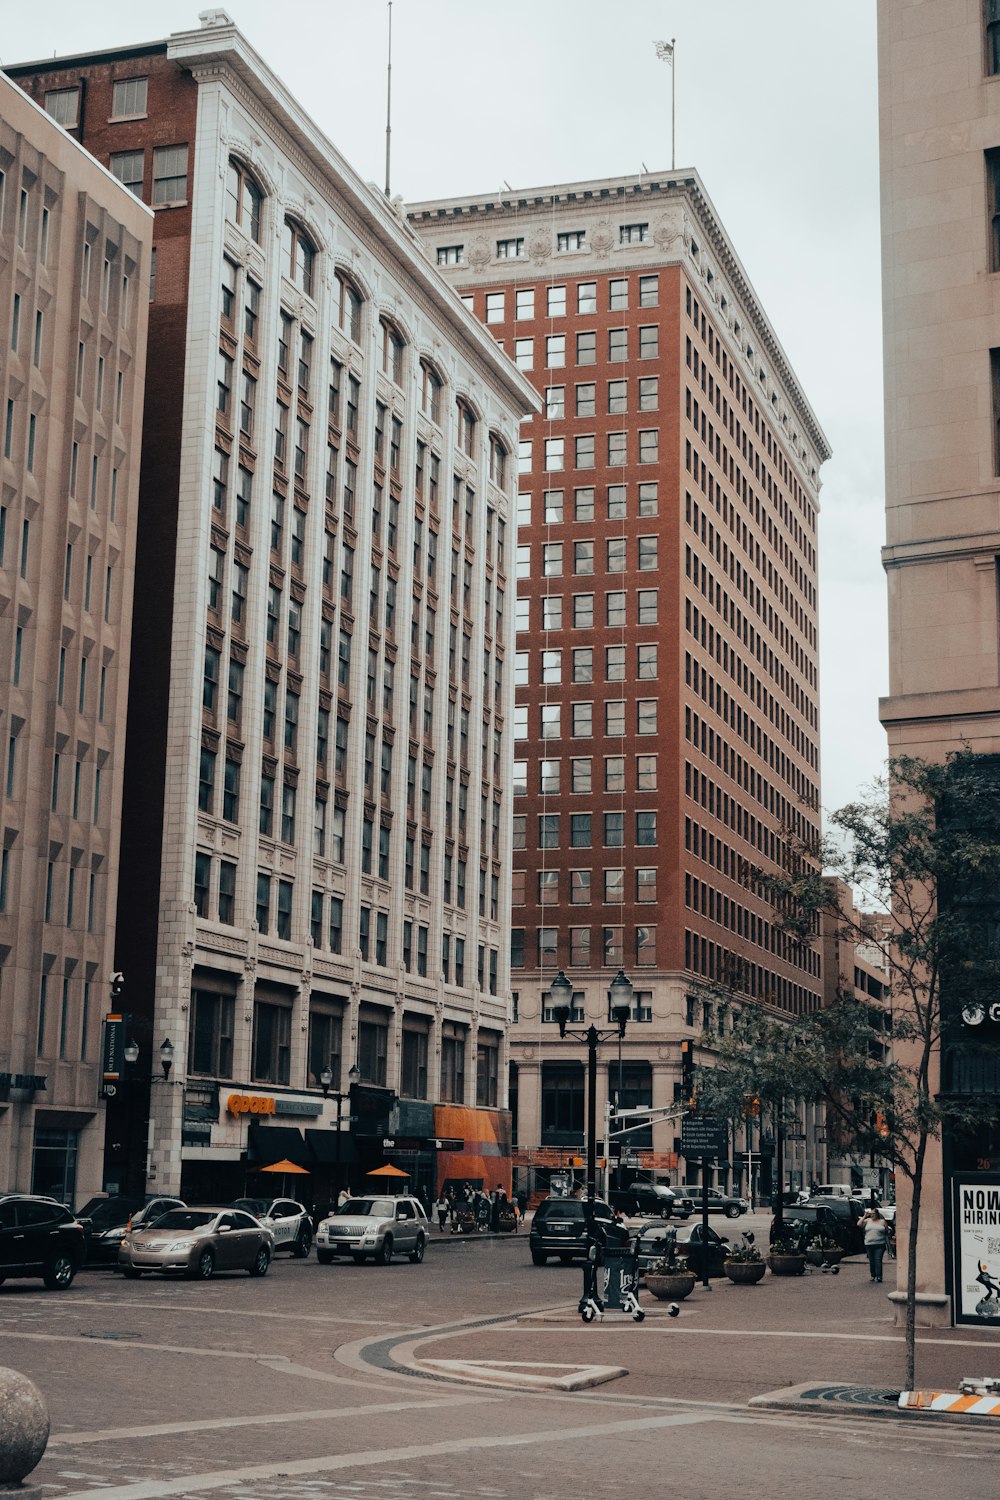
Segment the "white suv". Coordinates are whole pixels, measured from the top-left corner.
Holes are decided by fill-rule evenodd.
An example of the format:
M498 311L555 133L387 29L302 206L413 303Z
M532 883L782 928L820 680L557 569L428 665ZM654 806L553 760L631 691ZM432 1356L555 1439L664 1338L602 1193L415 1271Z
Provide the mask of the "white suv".
M273 1234L273 1251L288 1250L295 1258L307 1258L311 1247L313 1236L311 1218L307 1208L296 1200L279 1199L242 1198L235 1201L231 1206L246 1212L257 1218Z
M413 1264L423 1261L430 1226L423 1206L416 1197L367 1195L349 1199L332 1215L321 1221L316 1234L317 1258L321 1264L330 1264L338 1254L350 1254L357 1264L371 1258L385 1265L389 1264L395 1251L406 1253Z

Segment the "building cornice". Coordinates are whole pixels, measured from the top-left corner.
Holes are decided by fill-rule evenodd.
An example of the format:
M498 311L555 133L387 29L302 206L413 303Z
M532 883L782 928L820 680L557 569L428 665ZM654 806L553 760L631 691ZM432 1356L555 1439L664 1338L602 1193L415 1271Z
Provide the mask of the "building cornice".
M608 261L608 245L575 254L560 255L556 263L577 276L593 269L636 268L672 262L683 263L722 310L713 270L701 248L709 251L737 300L746 328L726 317L742 364L750 372L752 389L759 390L761 362L769 366L820 466L831 456L832 448L803 392L789 360L763 309L751 282L696 171L649 173L638 179L596 179L533 189L505 197L486 195L414 203L408 207L408 217L425 238L434 229L461 224L464 233L473 228L501 232L512 219L527 224L528 216L544 212L552 222L617 208L651 213L659 207L681 206L689 211L698 230L693 254L691 224L682 224L679 234L662 228L645 253L616 255ZM501 280L524 273L525 261L500 261L491 266L489 273ZM792 435L772 416L777 433L792 448ZM549 264L551 249L540 255L533 245L535 263ZM753 335L753 365L744 333ZM452 268L453 279L469 267ZM817 475L805 476L817 488Z

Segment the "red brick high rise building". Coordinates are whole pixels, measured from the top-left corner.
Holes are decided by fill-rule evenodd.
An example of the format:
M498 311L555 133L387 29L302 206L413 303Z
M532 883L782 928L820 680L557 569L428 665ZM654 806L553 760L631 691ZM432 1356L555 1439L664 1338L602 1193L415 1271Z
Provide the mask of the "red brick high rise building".
M534 1189L581 1147L586 1113L584 1049L559 1040L550 1012L549 983L561 969L574 987L574 1022L608 1024L608 984L622 967L634 986L633 1016L622 1045L603 1053L598 1107L620 1088L624 1104L670 1107L683 1093L681 1042L727 1025L744 998L795 1013L821 1004L820 956L775 931L767 904L743 883L745 865L781 862L784 829L819 831L819 754L816 524L820 469L829 445L697 175L687 172L577 183L516 193L411 205L409 217L437 264L542 395L545 410L522 425L520 448L511 982L514 990L511 1097L521 1166L543 1169L522 1179ZM675 1152L677 1120L666 1119L631 1140L644 1168L686 1177Z

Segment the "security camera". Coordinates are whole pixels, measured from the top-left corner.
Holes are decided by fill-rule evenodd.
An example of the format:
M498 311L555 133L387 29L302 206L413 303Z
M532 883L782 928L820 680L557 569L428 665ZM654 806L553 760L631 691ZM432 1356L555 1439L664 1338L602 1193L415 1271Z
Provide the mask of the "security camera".
M110 976L110 982L112 986L120 985L124 983L125 977L124 973L120 971L115 971Z

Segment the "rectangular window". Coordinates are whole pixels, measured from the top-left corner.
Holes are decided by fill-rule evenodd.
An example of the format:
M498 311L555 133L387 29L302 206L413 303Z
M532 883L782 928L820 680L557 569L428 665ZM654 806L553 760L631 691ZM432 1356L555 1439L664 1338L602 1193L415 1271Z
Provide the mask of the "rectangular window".
M545 389L545 420L558 420L563 418L565 414L565 386L550 386Z
M516 320L530 320L534 318L535 312L535 295L534 288L518 289L515 294L515 314Z
M188 161L188 145L153 148L153 203L178 203L186 200L186 188Z
M653 791L657 789L657 755L640 755L636 757L637 773L636 785L638 791Z
M587 365L596 363L596 331L583 331L576 334L576 365Z
M545 438L545 462L544 467L547 472L560 471L564 469L564 438Z
M566 285L554 285L547 288L547 313L550 318L565 316L566 312Z
M585 231L571 231L569 232L558 232L557 237L557 252L578 251L584 248L585 240Z
M623 362L627 360L628 354L627 328L615 328L608 331L608 358L610 362Z
M574 490L574 519L579 522L593 522L595 518L595 492L592 486Z
M628 279L612 279L609 283L609 308L612 311L628 309Z
M436 262L438 266L458 265L462 263L464 245L439 246L436 251Z
M658 325L640 325L639 332L639 359L656 359L659 353L658 334Z
M135 77L117 80L113 83L112 104L112 119L130 118L145 115L147 108L148 77Z
M658 485L656 481L640 483L638 487L639 513L640 517L652 517L658 515Z
M75 128L79 121L80 88L76 87L45 92L44 100L45 111L60 125L67 129Z
M565 335L548 335L546 339L546 368L552 368L565 367Z
M571 791L575 794L588 793L592 792L592 761L590 757L573 757L570 762L571 770Z
M533 358L534 340L530 338L522 338L514 340L514 355L517 368L523 371L530 371L533 367Z
M577 384L575 390L575 414L579 417L596 415L596 385L590 381L586 383Z
M593 468L595 461L595 438L593 434L576 436L575 441L575 465L578 469Z
M658 275L652 274L639 276L639 307L654 307L658 305Z
M649 238L649 226L647 222L620 225L619 231L619 245L642 243L646 243Z
M496 243L496 255L498 259L523 258L524 254L524 237L500 239Z
M657 624L657 590L640 590L638 592L638 623L642 625Z
M573 596L573 620L574 628L592 628L594 621L594 594L580 594Z
M486 293L486 320L487 324L499 323L504 321L504 292Z
M593 705L589 702L579 702L571 704L572 724L571 736L575 738L584 737L590 737L593 732Z
M637 703L637 734L642 735L654 735L657 731L657 703L655 699L645 700L640 699Z
M144 152L140 150L112 154L110 160L111 173L136 197L142 198L144 162Z
M659 433L657 429L639 431L639 464L656 464L659 459Z
M624 843L624 814L620 812L609 812L604 814L604 847L622 847Z
M591 281L577 284L577 314L595 313L597 309L597 286L596 282Z

